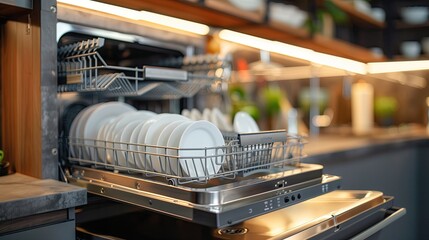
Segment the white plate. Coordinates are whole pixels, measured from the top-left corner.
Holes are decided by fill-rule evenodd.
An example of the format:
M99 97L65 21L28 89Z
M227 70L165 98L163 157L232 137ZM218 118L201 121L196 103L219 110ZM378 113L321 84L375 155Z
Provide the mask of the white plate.
M234 131L238 133L247 133L258 132L260 131L258 126L255 120L246 112L244 112L240 111L239 113L238 111L234 117L234 124L233 122Z
M181 124L185 122L191 120L178 120L168 124L161 132L159 135L156 145L159 146L156 150L156 153L160 155L159 157L159 161L155 161L154 164L154 169L159 172L162 172L167 174L171 174L172 173L169 163L167 166L166 161L166 157L162 156L163 155L167 153L166 149L171 133Z
M171 115L171 114L166 113L162 113L152 117L147 120L141 127L139 132L137 138L136 144L146 144L145 141L146 135L149 129L158 119ZM146 154L143 152L147 152L147 147L144 145L139 145L138 147L137 145L137 150L141 153L137 154L139 163L136 164L139 166L143 169L148 170L153 170L150 165L146 158Z
M81 139L85 136L82 135L84 128L86 122L88 118L92 113L95 109L102 105L104 103L99 103L94 105L93 105L86 108L82 111L82 116L77 119L77 123L73 133L72 132L73 137L77 138L75 142L79 144L83 144L83 140ZM74 154L76 158L90 159L89 155L83 146L76 146L75 144L74 148L71 149L73 155Z
M177 175L182 175L180 174L180 170L179 159L177 158L178 154L178 150L174 148L178 148L183 131L195 121L185 121L175 128L171 133L169 138L167 142L167 146L169 147L167 150L167 155L170 155L169 160L171 160L167 163L168 167L166 168L170 168L173 173Z
M136 109L130 105L120 102L108 102L99 105L92 112L85 120L82 124L83 128L81 130L80 135L84 138L90 140L85 140L85 145L92 145L95 143L90 139L97 139L98 132L101 127L103 123L109 121L109 119L117 116L123 113L132 111L136 111ZM95 157L95 147L86 147L86 149L88 156Z
M117 133L114 138L115 146L114 144L115 149L117 149L118 164L121 166L131 167L135 167L134 161L133 160L133 156L134 154L129 151L131 146L132 145L126 144L123 143L130 143L130 139L133 131L135 130L136 126L142 122L142 120L135 120L125 125L127 126L123 127L121 133ZM122 144L116 144L116 142L120 142Z
M85 108L79 112L75 118L74 118L70 127L69 134L69 141L72 143L77 143L76 139L75 139L77 136L77 129L78 123L81 118L88 109L89 108ZM74 145L73 145L71 146L70 147L70 152L72 157L78 157L78 147Z
M158 141L159 136L162 131L168 124L178 120L189 120L188 118L178 114L166 114L159 118L152 124L146 133L144 143L148 145L156 145ZM151 165L155 171L160 172L161 172L161 169L160 160L158 156L154 155L157 151L157 147L147 147L147 152L149 153L146 158L148 162L149 160L151 164Z
M135 144L139 144L138 141L138 137L140 132L146 121L142 121L136 126L132 133L130 137L130 143L132 143L132 145L130 145L130 151L137 152L135 151L139 151L138 146ZM143 166L142 162L143 156L140 156L143 154L136 153L129 157L129 161L133 162L130 164L138 168L143 169L144 166Z
M182 170L188 177L197 177L199 178L209 176L217 173L222 165L223 157L223 148L216 148L221 147L225 144L223 136L219 129L213 124L207 121L201 120L193 123L186 127L181 136L178 147L179 147L178 154L181 157L179 162ZM198 148L196 149L190 149L192 148Z
M190 118L190 113L191 113L188 109L184 109L181 111L181 115L182 115L186 117Z
M138 120L145 121L152 117L156 115L156 114L150 111L143 110L139 110L141 111L127 112L122 114L117 117L106 131L106 134L105 139L107 142L106 144L108 148L109 148L113 147L113 143L115 139L119 138L124 127L129 123L133 121ZM114 151L112 150L107 150L106 158L108 163L113 163L114 157ZM116 135L120 135L117 138ZM117 163L116 160L115 163Z
M203 111L202 116L202 120L211 121L211 110L208 108L204 108Z
M217 108L213 108L211 112L211 122L217 126L220 130L225 131L232 131L233 129L231 125L227 120L224 114Z
M194 108L193 108L190 113L190 117L189 117L190 119L195 121L202 120L202 115L200 111L198 109Z
M250 11L254 11L260 9L263 5L264 4L262 0L229 0L233 5L241 9L241 10Z
M110 128L112 123L116 118L110 118L109 120L103 123L98 132L97 137L97 141L96 143L98 156L98 161L100 161L106 163L106 154L107 148L106 150L107 144L106 139L106 135L108 132Z

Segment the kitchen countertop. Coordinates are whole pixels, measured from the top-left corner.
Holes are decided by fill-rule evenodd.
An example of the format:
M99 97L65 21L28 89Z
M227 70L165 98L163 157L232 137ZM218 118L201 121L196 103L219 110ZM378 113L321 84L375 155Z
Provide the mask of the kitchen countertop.
M87 200L87 193L86 189L78 187L51 179L39 179L16 173L14 174L0 177L0 221L8 220L31 215L69 208L86 204Z
M319 160L327 160L335 158L347 158L360 157L369 154L373 154L382 151L394 148L413 146L429 145L429 135L423 128L410 131L397 131L385 132L368 136L354 136L350 134L322 134L318 136L311 136L307 138L306 137L307 143L304 147L304 153L308 156L302 160L303 162L316 158Z

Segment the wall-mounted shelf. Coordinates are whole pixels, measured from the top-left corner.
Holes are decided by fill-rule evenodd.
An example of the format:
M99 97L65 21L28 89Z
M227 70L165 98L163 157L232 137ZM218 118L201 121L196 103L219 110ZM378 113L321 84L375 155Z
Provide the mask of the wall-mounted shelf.
M395 21L395 25L396 29L412 29L425 28L429 28L429 22L427 22L419 24L409 24L404 22L400 20L396 20L398 21Z
M218 7L214 7L207 3L211 1L198 2L179 0L162 1L156 0L135 1L129 0L124 0L120 1L114 0L102 0L102 2L138 10L144 10L205 24L215 27L224 28L268 39L274 40L312 49L320 52L348 58L364 62L382 61L386 59L374 56L368 49L340 40L317 35L312 38L306 29L298 29L285 25L265 23L259 20L248 18L238 12L241 10L233 11L225 11Z
M348 14L352 21L353 22L362 27L373 28L383 28L385 27L385 23L380 21L365 13L358 10L354 7L352 2L350 2L342 0L332 0L333 3L346 13Z

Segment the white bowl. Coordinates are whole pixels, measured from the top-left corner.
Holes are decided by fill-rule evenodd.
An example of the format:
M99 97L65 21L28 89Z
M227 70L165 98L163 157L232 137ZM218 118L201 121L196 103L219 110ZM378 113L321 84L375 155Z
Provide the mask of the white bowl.
M354 0L353 2L355 9L363 13L370 15L371 13L371 6L367 1L363 0Z
M429 12L427 7L406 7L401 9L401 15L403 19L406 23L413 24L418 24L425 23L428 19L428 14Z
M423 51L425 54L429 55L429 37L426 37L422 39L421 43Z
M242 10L249 11L254 11L259 9L264 6L263 5L264 2L261 0L229 0L230 3L239 8Z
M402 43L400 49L401 47L401 52L404 57L409 58L417 58L420 54L421 48L419 42L415 41L406 41Z
M372 8L371 11L371 16L375 19L381 22L385 22L385 13L384 9L380 8Z

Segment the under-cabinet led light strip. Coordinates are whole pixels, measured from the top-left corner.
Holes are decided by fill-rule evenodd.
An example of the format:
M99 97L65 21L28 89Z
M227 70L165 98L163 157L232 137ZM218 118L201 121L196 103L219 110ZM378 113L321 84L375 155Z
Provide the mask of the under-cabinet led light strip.
M369 74L389 73L394 72L415 71L425 70L429 70L429 60L417 60L415 61L406 61L384 62L372 62L367 64L367 70Z
M310 49L299 47L293 45L265 39L229 30L222 30L219 34L221 39L252 47L293 57L304 60L323 66L328 66L344 70L350 73L361 74L363 75L368 74L374 74L396 72L414 71L423 70L429 70L429 60L406 61L390 62L373 62L365 64L365 63L349 59L327 54L317 52Z
M292 45L288 44L256 37L249 35L228 30L222 30L219 34L221 39L260 49L285 55L308 61L315 64L332 67L344 70L351 73L360 74L366 74L366 66L364 63L348 59L327 54L320 53L313 50Z
M145 21L161 25L180 30L200 35L207 35L211 29L206 25L185 20L154 13L145 11L139 11L104 3L94 1L90 0L58 0L58 2L64 3L84 8L102 12L138 21L139 20Z

